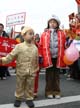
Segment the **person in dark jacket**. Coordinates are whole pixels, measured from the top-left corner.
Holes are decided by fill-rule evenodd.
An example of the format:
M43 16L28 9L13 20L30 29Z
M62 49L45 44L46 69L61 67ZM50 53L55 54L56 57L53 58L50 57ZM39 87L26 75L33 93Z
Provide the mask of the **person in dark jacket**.
M20 43L23 42L24 42L24 40L20 32L15 38L16 41ZM21 32L23 30L24 26L22 26L21 28Z
M10 74L7 67L5 66L0 66L0 78L2 79L6 79L6 76L10 76ZM8 34L4 31L4 26L1 22L0 24L0 37L2 37L9 38Z

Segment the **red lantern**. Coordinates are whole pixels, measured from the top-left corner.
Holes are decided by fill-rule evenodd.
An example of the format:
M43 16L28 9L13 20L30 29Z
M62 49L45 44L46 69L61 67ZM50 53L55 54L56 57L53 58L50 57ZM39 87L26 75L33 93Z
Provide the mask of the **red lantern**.
M76 1L79 6L80 4L80 0L74 0Z

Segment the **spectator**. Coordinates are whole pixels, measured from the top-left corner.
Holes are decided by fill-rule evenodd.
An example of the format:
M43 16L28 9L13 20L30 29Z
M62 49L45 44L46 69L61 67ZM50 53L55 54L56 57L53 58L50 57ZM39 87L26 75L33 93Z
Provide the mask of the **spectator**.
M6 75L9 76L10 76L10 74L8 70L8 67L4 66L0 66L0 78L2 79L6 79ZM4 31L4 26L1 22L0 24L0 37L2 37L9 38L8 34Z
M20 32L15 38L16 41L20 43L23 42L24 42L24 40ZM21 28L21 32L24 28L24 27L23 25Z

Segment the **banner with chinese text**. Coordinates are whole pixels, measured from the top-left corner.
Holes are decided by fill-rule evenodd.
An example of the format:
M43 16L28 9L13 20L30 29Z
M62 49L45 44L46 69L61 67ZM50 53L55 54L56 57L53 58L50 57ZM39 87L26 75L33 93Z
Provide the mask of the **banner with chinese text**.
M14 39L12 39L0 37L0 57L4 57L11 52L11 51L15 46L17 43ZM16 61L14 59L14 61L6 65L6 66L10 66L15 67L16 65Z

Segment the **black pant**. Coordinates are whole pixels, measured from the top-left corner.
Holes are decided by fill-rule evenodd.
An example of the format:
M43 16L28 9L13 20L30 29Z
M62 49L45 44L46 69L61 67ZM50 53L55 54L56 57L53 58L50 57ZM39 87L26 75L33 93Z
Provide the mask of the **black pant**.
M55 95L53 96L61 94L60 93L60 81L59 74L60 70L56 67L57 58L53 59L52 58L53 67L47 68L46 71L46 83L45 94L46 96L52 94L50 95Z
M80 69L78 62L79 64L78 60L74 62L70 67L70 76L75 79L80 79L80 71L79 67Z
M1 78L6 77L7 67L5 66L0 66L0 76Z

